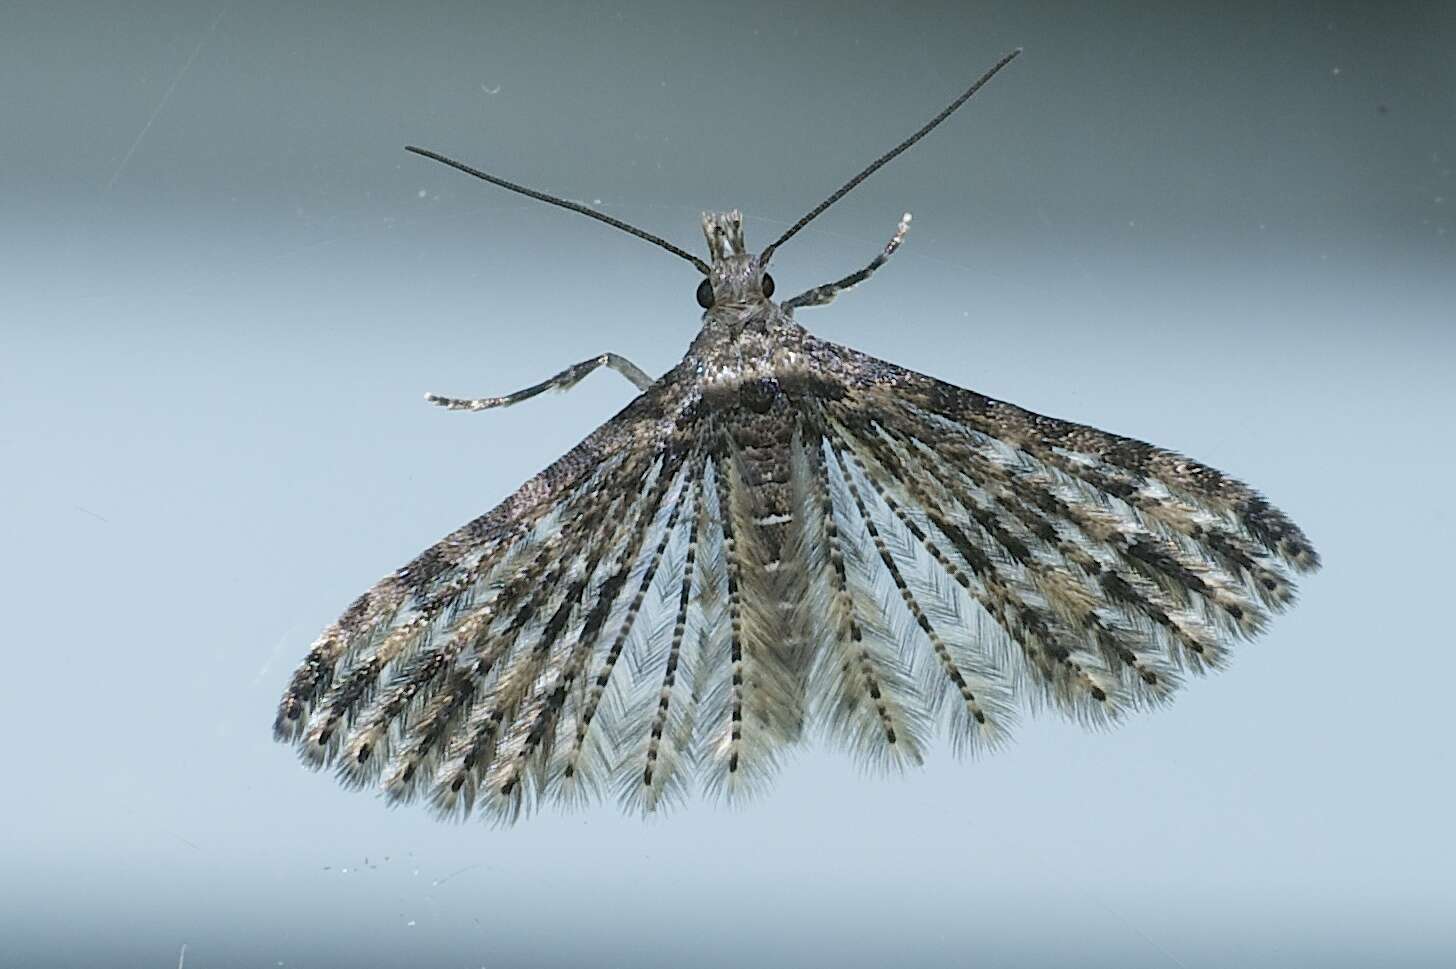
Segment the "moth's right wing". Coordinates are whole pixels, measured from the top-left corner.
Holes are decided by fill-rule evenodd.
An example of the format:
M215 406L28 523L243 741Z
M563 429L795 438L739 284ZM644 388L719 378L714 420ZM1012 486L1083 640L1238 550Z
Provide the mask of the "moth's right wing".
M897 587L926 639L957 627L956 612L929 608L943 589L980 631L966 652L1008 683L1018 704L1045 702L1078 719L1102 723L1127 709L1167 699L1186 673L1220 667L1235 643L1251 638L1295 599L1294 573L1318 569L1319 558L1303 532L1257 491L1217 470L1172 451L1080 424L1040 415L843 347L819 342L843 375L843 396L825 405L825 445L865 528L876 533L881 580Z

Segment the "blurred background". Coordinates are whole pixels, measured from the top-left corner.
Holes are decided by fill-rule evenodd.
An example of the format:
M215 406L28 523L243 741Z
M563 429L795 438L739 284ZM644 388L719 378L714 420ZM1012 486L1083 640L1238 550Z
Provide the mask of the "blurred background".
M1449 624L1456 280L1456 6L1449 4L625 3L260 3L11 4L0 40L0 580L10 593L0 703L9 726L0 820L0 964L19 966L1120 966L1450 965L1456 958ZM774 260L785 295L860 268L911 210L908 244L871 283L799 319L818 334L1025 406L1174 447L1257 485L1307 530L1327 562L1293 610L1219 676L1191 683L1179 703L1098 734L1044 716L998 756L958 763L943 749L911 777L868 779L840 755L806 750L769 796L739 811L699 801L646 823L608 805L577 814L542 813L509 830L438 822L306 772L268 733L277 695L310 641L357 593L457 525L486 510L631 399L630 386L612 373L502 413L453 415L425 405L424 391L469 396L510 391L608 349L658 374L677 361L698 325L691 267L622 233L501 191L401 151L417 143L606 211L700 253L699 211L740 206L758 248L1018 45L1027 51L948 123L815 222Z

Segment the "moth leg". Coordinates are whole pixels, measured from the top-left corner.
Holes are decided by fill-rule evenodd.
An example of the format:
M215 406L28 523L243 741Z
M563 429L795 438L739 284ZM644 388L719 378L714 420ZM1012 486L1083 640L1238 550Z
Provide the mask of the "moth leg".
M886 263L902 244L910 226L911 214L906 212L898 224L896 232L881 252L864 268L835 282L818 286L782 303L781 308L788 312L797 307L825 305L829 303L840 293L851 288L869 277L879 268Z
M452 398L430 393L425 395L428 401L448 409L476 411L510 406L550 390L569 390L599 367L606 366L623 375L641 391L647 390L654 382L652 378L626 358L614 353L605 353L575 364L539 383L503 396L468 399Z

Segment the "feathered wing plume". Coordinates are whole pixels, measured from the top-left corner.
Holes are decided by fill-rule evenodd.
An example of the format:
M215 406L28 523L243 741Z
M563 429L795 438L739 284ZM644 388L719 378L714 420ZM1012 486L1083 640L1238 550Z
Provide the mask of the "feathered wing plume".
M832 436L846 456L851 478L862 478L879 501L871 508L902 528L1002 633L990 640L1008 647L992 664L1010 674L1015 689L1083 720L1098 721L1170 696L1186 670L1197 672L1224 664L1230 646L1261 631L1269 616L1295 601L1291 572L1313 571L1319 560L1303 533L1256 492L1220 472L1169 451L1095 429L1038 415L843 348L835 348L859 377L846 397L827 406Z
M760 375L726 387L701 384L690 359L492 512L462 528L366 593L316 642L284 694L274 731L314 765L331 764L347 785L377 785L393 800L427 799L442 814L481 813L507 823L543 801L571 803L611 794L630 810L653 812L698 788L731 800L767 787L789 751L812 732L882 770L918 763L938 730L960 751L994 747L1008 738L1019 708L1047 706L1092 724L1168 699L1187 675L1222 666L1231 649L1295 600L1292 574L1317 569L1318 558L1300 529L1249 487L1173 452L1008 405L812 337L790 324L798 351L788 363L736 358L734 366Z

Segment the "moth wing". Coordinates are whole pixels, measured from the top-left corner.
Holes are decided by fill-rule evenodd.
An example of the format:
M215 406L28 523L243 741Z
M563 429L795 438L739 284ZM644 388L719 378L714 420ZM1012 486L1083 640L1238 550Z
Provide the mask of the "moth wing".
M512 820L541 800L571 802L614 792L629 809L653 812L697 786L733 800L769 785L786 751L816 731L872 766L894 769L918 762L938 728L960 749L994 746L1008 737L1019 707L1044 703L1089 723L1171 696L1186 672L1212 668L1294 599L1293 575L1319 565L1299 528L1248 486L1168 450L1019 408L808 336L801 364L714 388L682 366L492 511L457 531L367 592L317 642L285 693L275 730L315 764L333 763L345 783L378 782L396 800L425 794L438 810Z
M1295 601L1294 573L1316 570L1319 558L1299 528L1252 488L1206 465L1135 439L1040 415L845 348L833 347L847 374L843 397L826 404L826 445L865 525L881 546L881 578L896 588L921 640L928 640L947 675L936 678L932 662L920 663L927 691L965 694L954 672L957 662L1009 685L1018 700L1044 701L1082 720L1101 721L1127 708L1166 699L1186 672L1222 666L1233 644L1261 632L1270 616ZM979 632L959 649L935 641L969 619ZM955 612L932 606L947 586L954 591Z
M660 566L665 550L654 545L675 510L681 517L682 477L693 443L674 407L678 374L674 370L492 510L451 533L363 594L316 640L283 694L274 727L276 739L295 744L306 762L317 766L333 762L345 783L381 782L392 797L403 800L429 789L443 809L453 806L464 785L439 784L437 774L476 775L481 755L531 707L563 702L601 651L604 629L630 609L633 583ZM544 735L529 738L532 764L541 760Z

